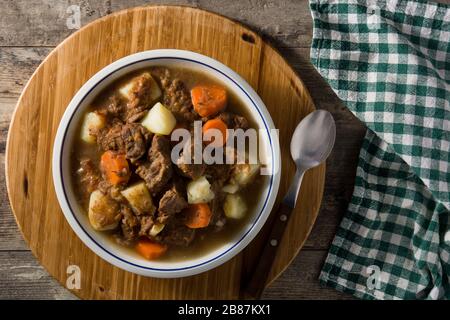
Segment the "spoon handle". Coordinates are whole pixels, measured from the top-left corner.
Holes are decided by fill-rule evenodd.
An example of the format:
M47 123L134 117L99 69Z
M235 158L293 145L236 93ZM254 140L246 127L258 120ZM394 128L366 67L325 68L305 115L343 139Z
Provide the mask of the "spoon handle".
M296 203L298 195L303 178L305 171L305 169L301 167L297 167L295 175L287 192L285 196L282 201L283 203L289 207L294 208L295 208Z
M297 170L295 178L291 185L287 194L277 209L274 222L273 222L269 237L266 240L265 246L255 267L246 286L244 295L248 298L260 298L265 287L272 265L277 253L278 245L280 244L290 217L293 210L304 172L303 170ZM295 195L292 193L295 189Z
M245 293L248 298L252 298L259 299L261 296L268 278L274 260L276 256L278 246L281 241L289 217L293 209L282 203L281 203L277 211L275 220L270 233L269 237L266 241L266 243L252 274L250 276L250 280L245 289Z

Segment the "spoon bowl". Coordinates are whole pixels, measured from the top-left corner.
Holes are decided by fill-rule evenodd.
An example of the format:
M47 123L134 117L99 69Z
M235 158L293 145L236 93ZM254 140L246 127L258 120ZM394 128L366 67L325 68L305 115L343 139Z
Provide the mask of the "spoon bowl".
M322 110L318 110L311 113L302 120L297 126L294 132L290 145L291 155L296 165L305 168L305 170L315 167L324 161L329 155L333 147L335 141L336 131L335 123L333 117L328 111Z
M282 203L292 209L295 207L303 176L305 171L314 167L326 160L330 153L334 145L336 133L336 129L334 120L332 116L328 111L322 110L316 110L304 118L297 126L294 132L290 145L291 155L296 165L296 174Z

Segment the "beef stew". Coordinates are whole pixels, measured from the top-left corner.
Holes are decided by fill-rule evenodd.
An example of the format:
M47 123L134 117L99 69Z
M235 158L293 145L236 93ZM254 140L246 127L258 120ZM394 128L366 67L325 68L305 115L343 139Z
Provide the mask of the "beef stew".
M183 148L177 159L172 159L172 152L176 142L172 141L171 134L179 128L193 133L195 121L201 123L203 135L215 130L222 136L213 135L210 140L202 144L202 149L210 144L215 148L225 148L225 154L234 152L225 146L229 129L240 129L257 128L240 100L221 83L207 75L194 70L161 66L138 71L123 77L101 92L84 115L78 129L79 137L73 145L72 183L80 204L86 212L93 229L104 234L110 239L150 260L174 260L201 256L213 249L228 242L247 224L258 201L266 177L259 175L260 164L190 163L185 161L184 153L193 154L194 142ZM246 196L251 190L251 197Z

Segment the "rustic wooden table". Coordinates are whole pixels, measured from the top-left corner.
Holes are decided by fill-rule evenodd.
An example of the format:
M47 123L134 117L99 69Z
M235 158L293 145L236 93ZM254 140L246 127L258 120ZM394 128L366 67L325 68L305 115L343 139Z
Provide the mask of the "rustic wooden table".
M265 292L263 298L269 299L347 299L351 297L328 288L322 288L318 282L318 275L337 227L351 197L359 150L366 127L349 112L308 61L312 31L312 21L307 0L229 0L225 1L203 0L144 1L140 0L0 0L0 111L0 299L76 299L73 295L53 279L39 264L30 252L17 227L8 202L4 172L5 150L8 127L16 102L28 79L39 64L54 47L75 30L67 28L66 20L71 15L66 11L70 5L79 5L81 10L81 25L118 10L130 7L148 4L183 4L216 12L241 22L262 34L264 38L275 46L295 69L308 87L317 107L331 112L336 120L337 128L336 146L328 161L325 192L320 213L310 237L294 262Z

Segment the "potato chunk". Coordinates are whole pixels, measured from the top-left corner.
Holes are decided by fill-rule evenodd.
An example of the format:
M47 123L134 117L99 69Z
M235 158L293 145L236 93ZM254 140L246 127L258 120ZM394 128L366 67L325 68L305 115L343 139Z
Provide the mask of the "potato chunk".
M101 191L97 190L91 193L89 204L88 216L90 223L95 230L102 231L115 229L118 225L120 219L119 204L108 196L104 194Z
M84 117L81 128L81 139L86 142L91 144L96 142L96 136L91 133L93 133L101 129L105 126L105 118L95 112L88 112Z
M233 194L237 192L238 190L239 192L239 185L235 184L229 184L225 185L222 189L222 191L226 193Z
M234 169L232 173L231 179L230 179L232 184L236 184L241 186L245 186L252 182L257 175L260 165L258 164L237 164Z
M213 191L211 190L211 186L208 180L203 176L199 177L199 178L188 183L187 188L187 196L189 204L204 203L208 203L209 201L213 200L215 196Z
M160 103L158 102L151 108L142 121L141 124L151 132L156 134L165 135L169 135L174 128L176 124L176 120L174 116L170 110Z
M145 72L140 75L135 77L129 82L120 88L119 87L119 92L124 99L129 100L133 99L134 92L136 88L139 84L139 82L143 80L150 89L149 95L149 99L154 102L161 96L161 91L158 85L149 72Z
M223 207L225 215L229 218L234 219L240 219L244 217L247 211L247 206L245 202L241 196L237 194L228 194L225 199Z
M139 215L146 214L153 214L156 210L149 192L144 182L139 182L121 191L121 193L126 199L135 213Z
M156 223L152 226L152 227L149 233L151 237L152 235L153 237L160 233L164 228L165 226L164 224Z

